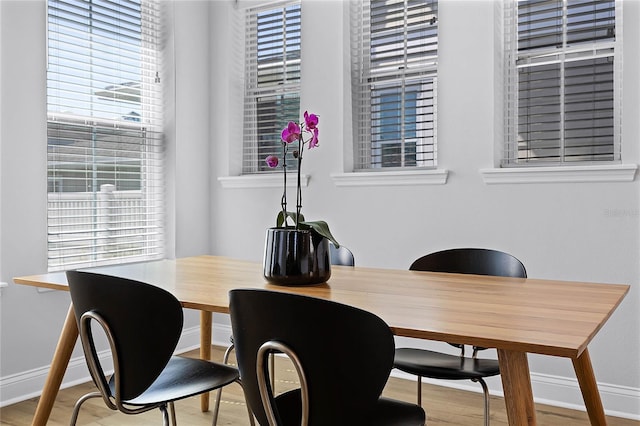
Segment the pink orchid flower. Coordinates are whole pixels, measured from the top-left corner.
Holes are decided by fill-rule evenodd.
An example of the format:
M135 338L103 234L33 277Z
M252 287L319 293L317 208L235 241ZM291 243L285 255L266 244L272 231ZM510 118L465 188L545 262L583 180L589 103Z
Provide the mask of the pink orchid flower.
M273 168L277 167L279 161L277 157L273 155L268 155L265 160L268 166L268 167Z
M300 138L301 132L300 126L294 122L290 120L287 127L282 131L281 138L284 142L289 143L296 141Z
M314 128L313 130L312 137L309 141L309 149L313 148L318 146L319 142L318 138L319 130L318 128Z
M316 129L318 124L319 120L318 116L315 114L309 114L306 110L304 113L304 119L307 132Z

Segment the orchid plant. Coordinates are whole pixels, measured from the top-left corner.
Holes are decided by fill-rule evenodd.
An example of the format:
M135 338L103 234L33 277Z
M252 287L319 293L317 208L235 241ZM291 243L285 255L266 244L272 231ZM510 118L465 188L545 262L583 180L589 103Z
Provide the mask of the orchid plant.
M310 229L330 240L336 247L340 247L338 243L332 235L326 222L322 221L305 221L304 217L301 212L302 206L301 173L301 167L305 145L308 145L308 149L319 147L318 130L319 117L315 114L310 114L305 110L303 121L299 123L290 121L287 126L282 130L281 139L283 146L282 164L283 174L283 194L281 198L281 209L277 216L276 223L276 227L289 227L289 219L293 222L293 226L296 230L301 229ZM287 210L287 165L286 160L290 145L293 146L292 155L297 161L296 209L294 213ZM269 155L265 160L267 164L270 168L277 168L280 162L277 156L273 155ZM304 140L306 132L308 139Z

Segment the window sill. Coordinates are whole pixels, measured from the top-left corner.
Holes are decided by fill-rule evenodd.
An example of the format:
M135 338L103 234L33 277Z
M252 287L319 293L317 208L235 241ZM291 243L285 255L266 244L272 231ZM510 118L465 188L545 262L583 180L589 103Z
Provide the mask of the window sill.
M218 180L223 188L230 188L234 189L241 188L270 188L275 187L280 188L283 184L283 175L280 173L263 173L265 174L260 174L233 176L228 176L218 177ZM287 187L296 187L297 174L293 173L287 173ZM307 187L311 175L303 175L301 177L301 187Z
M554 183L597 182L628 182L634 180L638 165L634 164L613 164L607 165L562 166L542 167L493 168L479 170L482 176L485 184L530 183Z
M448 175L448 170L444 169L436 169L434 170L419 170L397 171L367 172L359 172L332 174L331 176L336 186L386 186L395 185L399 186L416 185L441 185L446 183Z

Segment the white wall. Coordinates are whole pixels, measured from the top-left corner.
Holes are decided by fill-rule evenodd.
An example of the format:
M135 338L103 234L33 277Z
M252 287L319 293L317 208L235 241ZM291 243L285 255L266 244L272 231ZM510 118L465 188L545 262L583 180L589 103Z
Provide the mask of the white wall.
M2 104L0 101L0 159L2 155L1 151L2 143L1 145L2 133ZM0 54L0 93L2 93L2 57ZM0 222L1 224L2 210L2 199L0 196ZM0 289L8 284L2 282L0 278ZM2 10L0 7L0 24L2 21ZM2 44L2 34L0 30L0 47ZM0 172L0 189L2 186L2 176ZM0 260L2 257L2 248L0 243ZM0 261L0 277L2 277L1 265ZM0 342L0 353L1 351L1 340ZM1 295L1 289L0 291L0 297ZM0 235L0 241L1 239L1 234ZM1 227L0 231L1 232Z
M450 171L447 185L364 187L337 187L329 175L344 172L350 152L348 69L344 44L346 34L343 1L304 0L302 107L320 114L321 147L305 155L304 172L311 175L310 186L304 189L304 212L309 219L327 219L337 239L355 252L358 265L405 269L420 254L446 247L476 245L510 251L524 262L531 277L632 284L631 292L589 348L606 410L629 416L640 416L640 332L638 322L640 307L640 190L637 176L631 183L484 185L478 170L493 166L494 146L500 132L494 124L499 88L494 79L494 4L488 1L442 1L440 27L439 166ZM232 57L238 46L229 36L235 28L233 1L169 1L176 27L171 28L167 48L176 65L167 69L168 101L168 208L169 253L181 256L210 252L260 261L265 229L273 224L281 189L224 189L216 179L237 169L242 134L237 113L241 110L238 76ZM38 293L35 289L12 284L11 276L46 272L46 134L44 36L45 1L1 0L0 5L0 113L0 191L2 199L0 215L0 281L11 282L0 298L0 404L39 392L68 306L68 295L61 292ZM639 164L640 109L639 62L640 29L629 23L625 27L625 82L624 95L623 162ZM533 355L530 359L536 397L570 405L580 401L570 361ZM640 3L630 0L624 3L631 23L640 21ZM197 316L189 315L187 329L197 343ZM75 350L72 368L75 372L82 363L81 353ZM216 324L224 326L228 318L216 316ZM490 385L499 391L499 380Z
M1 223L2 281L12 283L11 276L46 272L46 124L44 26L44 3L4 1L0 3L2 10L1 21L2 87L2 127L0 168L2 204ZM12 285L2 290L0 320L2 327L1 378L48 364L55 342L68 308L68 295L56 292L38 293L35 289Z
M344 43L346 36L345 3L338 1L303 1L302 68L303 75L301 108L320 114L320 148L306 153L302 171L311 175L310 186L304 189L304 211L306 218L327 220L336 238L355 253L357 265L406 269L414 258L431 251L455 246L480 246L510 251L525 263L530 277L631 284L631 292L589 347L606 410L640 417L640 331L639 327L640 271L640 186L637 176L633 182L613 183L484 184L479 170L494 167L494 145L501 142L495 111L501 111L501 81L494 78L500 64L495 47L499 34L494 1L444 1L440 2L438 146L439 167L450 170L446 185L337 187L330 175L348 171L351 146L347 52ZM212 186L214 253L261 260L265 228L273 225L281 189L226 188L219 184ZM640 47L639 2L625 2L625 22L623 163L636 164L640 161L638 116L640 97L638 51ZM228 158L241 142L236 116L241 96L228 93L238 85L235 74L216 70L212 76L212 99L229 99L231 108L213 108L212 129L213 164L219 176L234 174L236 158ZM567 405L581 404L570 360L531 355L535 397ZM233 64L228 45L214 46L215 62ZM232 29L221 21L211 27L216 41ZM214 17L229 13L222 4L216 4ZM500 381L491 382L492 389L500 390Z

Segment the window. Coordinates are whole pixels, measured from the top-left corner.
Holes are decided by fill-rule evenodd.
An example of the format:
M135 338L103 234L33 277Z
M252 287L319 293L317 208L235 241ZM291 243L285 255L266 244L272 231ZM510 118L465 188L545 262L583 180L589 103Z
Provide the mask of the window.
M526 0L506 5L506 115L505 120L506 144L502 162L502 166L620 162L620 155L620 47L619 40L621 31L616 31L616 20L620 18L621 2L597 0Z
M352 59L352 72L354 132L354 152L355 170L367 170L389 168L435 167L437 163L436 136L436 106L438 27L437 0L363 0L352 5Z
M281 132L289 120L296 119L300 114L300 64L301 42L301 5L297 2L270 6L266 8L248 9L246 13L246 35L244 122L256 124L244 127L243 173L248 174L272 171L263 160L269 155L282 156ZM297 167L296 161L292 159L286 166L292 171Z
M48 138L48 270L55 270L161 258L163 254L163 153L159 72L159 14L157 2L145 0L48 0L48 70L47 74Z

